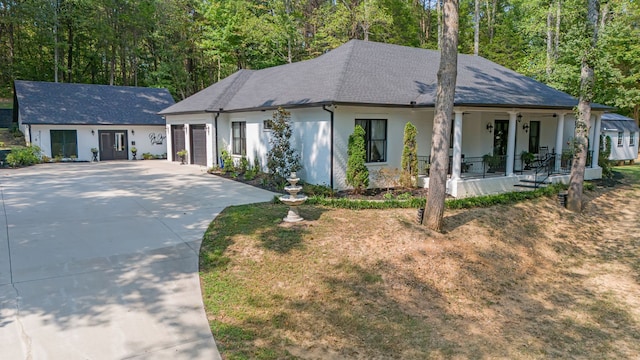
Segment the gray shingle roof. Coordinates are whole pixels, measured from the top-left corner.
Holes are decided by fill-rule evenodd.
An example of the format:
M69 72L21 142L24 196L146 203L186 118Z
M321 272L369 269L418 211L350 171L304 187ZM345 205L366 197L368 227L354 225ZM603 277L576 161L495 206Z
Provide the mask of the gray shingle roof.
M61 124L84 125L165 125L165 120L156 113L175 103L167 89L86 84L53 83L15 80L15 92L18 103L18 108L23 124Z
M316 105L332 103L393 106L409 106L414 100L417 106L434 106L437 74L441 54L437 51L381 43L352 40L347 43L315 59L258 70L242 70L161 112L167 114L209 111L234 111L293 106ZM578 103L576 98L480 57L461 54L458 59L458 74L455 103L459 106L470 105L479 106L545 108L571 109ZM595 108L607 108L597 104L591 104Z
M619 114L609 113L604 113L601 118L602 121L601 126L602 131L612 131L621 132L625 130L632 132L636 132L640 131L639 127L635 120Z

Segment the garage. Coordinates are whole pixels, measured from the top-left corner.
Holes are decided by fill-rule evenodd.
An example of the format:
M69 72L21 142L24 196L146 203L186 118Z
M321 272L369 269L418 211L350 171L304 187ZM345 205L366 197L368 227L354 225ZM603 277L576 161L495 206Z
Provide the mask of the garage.
M207 165L206 146L206 127L203 123L202 125L190 125L190 132L191 164L195 164L205 166Z

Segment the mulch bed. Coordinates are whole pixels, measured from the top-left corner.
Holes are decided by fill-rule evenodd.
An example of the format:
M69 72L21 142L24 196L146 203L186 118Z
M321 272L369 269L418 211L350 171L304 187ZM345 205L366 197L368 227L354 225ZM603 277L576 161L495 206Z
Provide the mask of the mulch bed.
M388 189L375 188L371 189L368 189L359 195L350 190L337 191L334 197L341 198L346 198L366 200L383 200L389 197L388 192L395 198L404 194L409 193L414 197L426 197L428 189L424 188L407 189L403 188L392 188ZM220 171L209 171L210 174L218 176L270 191L280 193L284 193L284 191L280 190L273 184L266 180L265 176L261 174L250 180L247 180L241 175L235 177L231 176L231 173L224 173Z

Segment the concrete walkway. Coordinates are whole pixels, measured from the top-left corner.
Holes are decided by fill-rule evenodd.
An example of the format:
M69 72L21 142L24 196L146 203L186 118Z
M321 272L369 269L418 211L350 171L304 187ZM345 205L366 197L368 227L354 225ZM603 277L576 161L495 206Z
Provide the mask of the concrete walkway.
M228 205L267 201L273 198L272 193L206 174L201 167L157 161L142 161L42 165L16 170L0 170L0 335L0 359L128 359L132 358L167 359L216 359L220 358L203 309L198 273L198 254L202 236L211 220Z

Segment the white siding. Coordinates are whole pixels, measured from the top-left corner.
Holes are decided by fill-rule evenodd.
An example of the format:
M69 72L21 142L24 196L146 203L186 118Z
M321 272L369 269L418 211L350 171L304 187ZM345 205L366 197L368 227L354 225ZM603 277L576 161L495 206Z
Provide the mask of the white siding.
M618 145L618 131L607 131L603 133L607 136L610 136L611 140L611 153L609 159L612 160L622 161L627 160L635 160L638 156L638 132L635 133L635 142L633 147L629 146L630 136L630 131L624 131L623 134L622 146L620 148Z
M132 158L130 150L133 145L137 148L137 158L141 159L143 153L148 152L154 155L162 155L166 153L166 134L164 125L154 126L84 125L31 125L31 142L41 148L44 155L51 157L56 155L51 153L51 145L50 130L76 130L77 134L78 157L77 160L84 161L90 161L92 158L91 148L99 148L99 141L98 130L122 130L127 132L128 142L127 146L129 150L128 157ZM27 141L30 133L26 131Z

